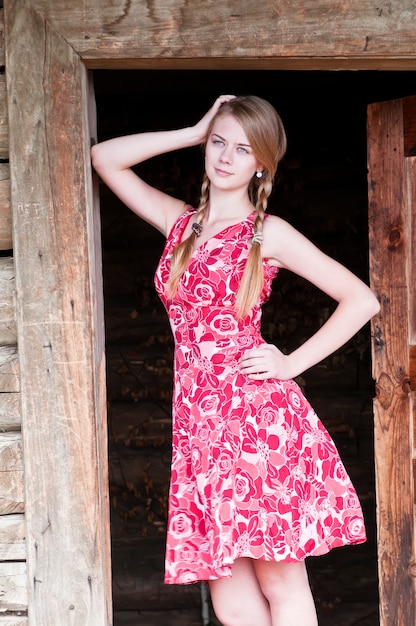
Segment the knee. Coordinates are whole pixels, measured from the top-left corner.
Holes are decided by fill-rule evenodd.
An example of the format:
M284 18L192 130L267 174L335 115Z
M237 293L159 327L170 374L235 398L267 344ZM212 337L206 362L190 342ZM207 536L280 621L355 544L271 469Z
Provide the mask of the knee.
M231 597L224 601L215 601L215 598L212 598L212 602L216 618L218 619L222 626L254 626L257 622L250 622L249 612L246 607L242 608L242 603L236 598Z
M293 595L301 594L306 592L310 593L310 587L306 568L304 563L273 563L259 562L259 567L255 567L258 578L260 587L262 592L269 602L283 600L287 599Z
M222 626L240 626L245 623L244 620L244 616L240 614L238 610L234 610L233 608L229 606L225 607L221 605L222 606L215 606L215 603L213 603L215 615L218 621L220 622Z

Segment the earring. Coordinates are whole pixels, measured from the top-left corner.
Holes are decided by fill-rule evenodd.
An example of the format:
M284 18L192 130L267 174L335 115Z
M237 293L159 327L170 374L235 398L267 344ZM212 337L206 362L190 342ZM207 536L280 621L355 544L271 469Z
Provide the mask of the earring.
M257 170L256 175L257 178L261 178L262 176L262 171L258 171Z

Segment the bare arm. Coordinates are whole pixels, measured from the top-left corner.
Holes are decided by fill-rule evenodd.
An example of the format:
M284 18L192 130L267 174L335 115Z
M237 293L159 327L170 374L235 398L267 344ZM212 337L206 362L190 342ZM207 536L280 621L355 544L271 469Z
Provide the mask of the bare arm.
M132 171L132 166L164 153L201 144L205 139L209 123L221 104L233 96L220 96L208 112L196 125L176 130L148 132L120 137L99 143L92 147L91 154L93 166L102 179L126 205L138 215L166 235L177 218L184 211L184 202L156 189L144 181Z
M347 342L379 310L379 303L367 285L341 264L326 255L286 222L276 217L269 217L265 224L264 233L264 256L275 261L277 265L288 269L306 279L338 302L338 306L330 317L316 333L289 355L285 355L274 346L270 345L246 352L241 361L241 370L252 377L258 379L273 377L284 379L295 377L327 357Z

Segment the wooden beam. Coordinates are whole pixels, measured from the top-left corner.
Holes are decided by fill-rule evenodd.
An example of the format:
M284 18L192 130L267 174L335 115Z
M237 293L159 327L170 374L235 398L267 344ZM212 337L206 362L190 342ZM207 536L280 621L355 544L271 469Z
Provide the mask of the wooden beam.
M410 289L408 260L410 251L409 215L414 208L408 203L409 172L404 153L403 99L368 106L369 209L371 284L381 303L380 313L372 319L373 350L373 368L377 394L374 401L375 423L375 447L380 603L381 626L407 626L414 622L415 602L413 570L414 538L414 507L411 433L412 418L409 353L410 322L409 311L409 297Z
M269 59L274 59L273 69L284 69L287 61L297 59L304 69L316 68L319 61L327 63L326 68L353 69L356 63L376 69L384 57L415 68L414 24L416 12L413 0L403 0L387 4L372 0L362 0L334 2L330 0L294 0L290 2L240 2L233 0L194 2L185 3L181 0L157 0L150 5L146 0L131 0L127 2L103 0L31 0L32 5L70 44L93 67L109 67L118 60L126 67L126 60L135 67L146 67L140 63L183 60L195 68L195 63L208 61L210 69L220 68L216 63L230 63L229 68L237 68L240 60L243 64L260 59L267 64Z
M90 132L88 113L89 88L87 71L76 52L25 0L14 0L5 2L6 59L9 122L14 131L10 138L10 164L16 282L17 330L20 362L25 481L25 512L27 533L29 620L31 626L48 626L80 624L108 625L112 622L110 575L108 485L106 431L104 337L98 207L93 206L92 178L89 158Z

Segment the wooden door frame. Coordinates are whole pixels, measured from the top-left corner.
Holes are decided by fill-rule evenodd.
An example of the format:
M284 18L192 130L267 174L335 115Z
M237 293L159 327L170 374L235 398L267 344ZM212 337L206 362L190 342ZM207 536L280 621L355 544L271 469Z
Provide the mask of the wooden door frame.
M409 626L414 620L416 612L415 493L414 428L416 424L414 412L414 393L416 389L415 363L416 351L415 301L416 255L415 243L416 167L416 95L405 98L369 104L367 117L369 222L371 285L380 298L380 312L372 319L372 332L373 374L376 381L376 396L374 400L375 460L376 476L378 561L380 596L380 620L382 625Z
M183 8L183 0L153 2L153 13L144 0L116 3L112 0L73 0L68 8L67 0L4 0L7 90L10 138L11 203L13 215L13 236L24 451L29 615L31 626L80 623L111 624L111 573L109 533L105 373L99 214L94 197L89 149L95 128L90 115L89 68L156 69L351 69L416 70L415 37L412 26L413 3L391 2L385 12L375 0L359 0L359 8L323 0L307 3L302 0L279 4L279 12L269 3L246 2L243 7L231 0L220 3L209 0Z

